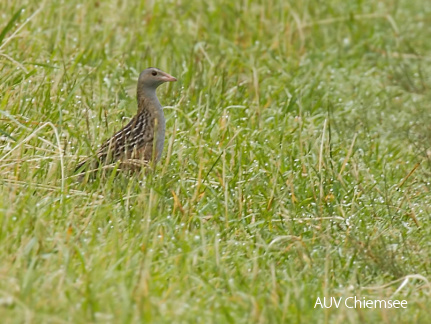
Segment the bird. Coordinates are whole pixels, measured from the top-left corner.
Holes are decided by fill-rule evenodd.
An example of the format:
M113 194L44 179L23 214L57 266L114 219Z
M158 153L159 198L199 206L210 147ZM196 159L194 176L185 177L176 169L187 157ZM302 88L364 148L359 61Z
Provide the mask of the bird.
M120 169L126 169L134 171L140 170L143 166L154 165L160 160L164 144L166 124L162 105L160 103L155 90L162 84L166 82L174 82L178 80L169 74L155 67L149 67L140 73L137 85L137 103L138 107L136 115L131 119L129 123L102 144L98 150L95 157L86 159L79 163L75 169L75 172L82 171L90 166L92 169L96 169L101 165L108 165L114 163L120 162Z

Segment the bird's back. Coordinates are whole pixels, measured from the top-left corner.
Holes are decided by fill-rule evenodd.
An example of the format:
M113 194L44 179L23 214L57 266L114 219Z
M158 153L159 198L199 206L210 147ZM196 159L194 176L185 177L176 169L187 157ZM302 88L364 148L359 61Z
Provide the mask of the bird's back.
M133 117L129 123L109 139L102 144L97 154L98 159L106 163L112 163L118 160L133 159L151 161L151 157L154 135L154 119L148 111L144 110Z

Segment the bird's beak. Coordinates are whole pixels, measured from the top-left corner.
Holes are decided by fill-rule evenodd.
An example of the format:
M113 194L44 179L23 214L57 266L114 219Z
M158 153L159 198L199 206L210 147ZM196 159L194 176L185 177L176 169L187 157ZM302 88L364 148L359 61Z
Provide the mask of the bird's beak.
M174 77L166 73L164 73L162 77L160 79L165 82L174 82L178 80Z

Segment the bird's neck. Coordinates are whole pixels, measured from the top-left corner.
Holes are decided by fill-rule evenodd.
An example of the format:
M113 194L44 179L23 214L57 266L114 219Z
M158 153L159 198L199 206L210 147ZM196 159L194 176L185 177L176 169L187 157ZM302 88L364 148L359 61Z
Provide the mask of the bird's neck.
M156 89L150 88L143 89L141 88L142 89L138 89L137 93L138 109L138 113L145 111L147 111L152 114L155 113L160 113L161 110L162 112L162 107L157 97L156 93Z

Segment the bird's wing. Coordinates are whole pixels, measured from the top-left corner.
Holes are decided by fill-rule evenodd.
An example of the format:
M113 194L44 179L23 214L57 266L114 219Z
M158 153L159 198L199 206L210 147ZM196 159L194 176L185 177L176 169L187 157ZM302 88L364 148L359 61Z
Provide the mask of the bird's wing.
M149 114L141 113L133 118L126 126L112 136L111 138L104 142L98 151L97 155L98 159L106 163L106 162L115 161L124 157L131 158L132 155L143 147L152 146L154 135L154 128L150 120Z

